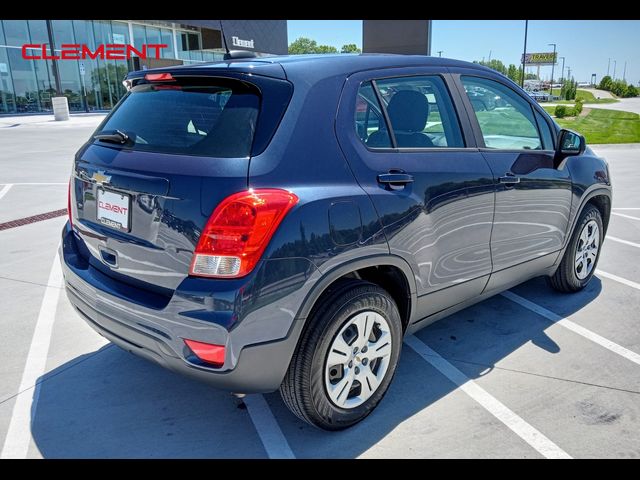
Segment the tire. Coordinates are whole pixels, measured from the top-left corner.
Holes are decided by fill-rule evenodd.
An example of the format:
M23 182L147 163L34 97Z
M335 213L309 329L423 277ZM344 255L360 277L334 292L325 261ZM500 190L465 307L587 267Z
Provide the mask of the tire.
M340 430L358 423L371 413L384 396L395 373L402 345L402 324L398 308L389 293L376 284L354 279L347 279L335 285L314 307L279 391L285 404L299 418L317 427L327 430ZM367 342L359 331L371 331Z
M572 237L558 268L554 274L549 280L550 285L559 292L570 293L582 290L589 282L594 275L602 246L604 229L601 215L598 209L588 203L581 213ZM577 264L578 249L588 254L582 258L583 262L581 269ZM582 248L586 240L590 240L585 244L591 247L586 251ZM594 224L597 228L597 232L592 234ZM594 252L593 242L597 242ZM585 237L585 229L587 237Z

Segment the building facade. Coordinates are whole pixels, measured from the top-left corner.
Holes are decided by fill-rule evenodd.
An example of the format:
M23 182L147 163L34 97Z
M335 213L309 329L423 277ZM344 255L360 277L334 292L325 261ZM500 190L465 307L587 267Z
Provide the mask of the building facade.
M171 20L167 21L93 20L51 20L54 45L58 54L63 43L85 45L93 51L100 44L128 44L138 48L145 44L167 44L161 51L161 58L168 64L192 64L222 60L224 52L219 20ZM22 46L26 44L50 44L46 20L0 20L0 115L52 112L51 97L57 95L51 60L27 60L22 57ZM56 62L59 71L61 92L68 98L70 110L75 112L109 110L126 93L122 81L127 72L147 66L138 59L114 60L86 58L82 60L61 60ZM225 38L230 49L250 50L259 54L285 54L287 50L287 28L285 20L223 20Z

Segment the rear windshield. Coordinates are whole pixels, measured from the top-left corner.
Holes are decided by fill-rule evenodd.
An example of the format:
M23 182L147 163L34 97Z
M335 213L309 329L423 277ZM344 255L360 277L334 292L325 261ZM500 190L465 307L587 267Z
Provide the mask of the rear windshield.
M99 132L110 133L118 130L125 133L130 139L124 147L142 151L220 157L249 157L260 106L260 98L256 88L239 81L220 79L208 79L206 85L191 85L182 81L157 84L144 84L135 86L100 128ZM113 146L113 143L98 141L96 143Z

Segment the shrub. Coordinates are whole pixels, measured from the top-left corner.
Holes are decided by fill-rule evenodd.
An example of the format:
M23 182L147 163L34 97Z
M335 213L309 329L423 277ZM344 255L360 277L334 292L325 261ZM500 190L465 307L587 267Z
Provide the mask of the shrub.
M555 107L555 111L554 113L555 117L560 118L567 116L567 107L564 105L558 105Z
M583 101L582 99L578 99L577 98L576 103L573 109L576 116L578 115L582 112L583 108Z
M599 89L604 90L610 91L613 83L611 76L607 75L606 74L601 80L598 87Z
M628 98L629 97L635 97L639 95L640 93L638 88L633 85L628 85L628 86L623 96Z

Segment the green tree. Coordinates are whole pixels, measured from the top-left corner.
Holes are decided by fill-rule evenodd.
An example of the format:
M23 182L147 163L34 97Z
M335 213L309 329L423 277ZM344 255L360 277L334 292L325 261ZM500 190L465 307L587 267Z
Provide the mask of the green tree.
M627 85L626 81L622 80L615 80L611 85L610 91L614 94L619 97L621 97L625 95L627 89Z
M601 79L601 80L598 87L599 89L604 90L610 91L613 83L611 76L607 75Z
M332 46L324 45L318 45L315 53L321 54L336 53L338 52L336 48Z
M347 44L343 45L341 49L341 53L361 53L361 50L356 46L358 45L351 43L353 44Z
M318 46L316 41L305 37L299 37L289 45L288 50L289 54L310 54L317 53Z
M636 88L634 85L629 85L624 95L626 97L635 97L639 95L640 93L640 91L637 86Z
M521 76L520 71L514 64L510 64L507 70L507 77L509 78L516 83L520 84L520 80Z
M337 53L337 49L335 47L326 45L318 45L316 41L305 37L300 37L289 45L288 50L289 54L314 54Z

